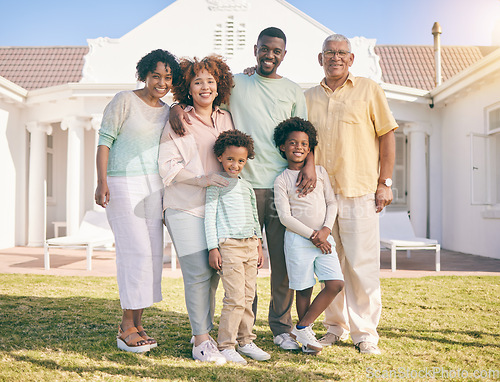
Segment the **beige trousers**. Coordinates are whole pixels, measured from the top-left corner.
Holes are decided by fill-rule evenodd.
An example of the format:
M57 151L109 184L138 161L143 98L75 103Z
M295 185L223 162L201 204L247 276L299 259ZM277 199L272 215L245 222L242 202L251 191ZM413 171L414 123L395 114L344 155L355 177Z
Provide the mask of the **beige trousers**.
M379 337L377 331L382 309L380 283L380 253L379 230L379 216L375 211L375 199L373 194L355 198L346 198L337 194L338 215L332 231L345 281L345 286L326 310L324 324L329 332L345 338L349 332L354 343L356 344L362 341L368 341L377 344Z
M254 314L252 310L252 306L255 295L258 254L257 248L258 244L258 239L255 235L254 237L245 239L221 239L219 243L219 250L221 255L222 261L221 279L225 290L220 320L218 335L218 345L220 351L229 348L234 348L236 341L242 346L246 345L254 340L256 336L252 331L254 323Z

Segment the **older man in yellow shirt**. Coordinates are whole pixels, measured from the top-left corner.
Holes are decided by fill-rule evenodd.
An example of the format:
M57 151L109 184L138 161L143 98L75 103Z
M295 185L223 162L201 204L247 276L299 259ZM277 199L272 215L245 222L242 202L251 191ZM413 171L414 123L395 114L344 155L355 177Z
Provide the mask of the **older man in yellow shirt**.
M319 85L305 91L309 119L318 130L318 146L315 152L316 162L326 168L338 201L338 215L332 230L345 279L345 290L337 296L325 313L325 324L328 333L319 341L324 345L331 345L350 334L357 349L362 353L379 354L377 327L381 314L379 224L377 213L392 202L393 196L391 188L395 154L394 131L398 126L391 113L384 92L378 84L367 78L355 77L348 71L354 60L349 40L344 36L336 34L328 37L324 42L322 52L317 56L326 76Z

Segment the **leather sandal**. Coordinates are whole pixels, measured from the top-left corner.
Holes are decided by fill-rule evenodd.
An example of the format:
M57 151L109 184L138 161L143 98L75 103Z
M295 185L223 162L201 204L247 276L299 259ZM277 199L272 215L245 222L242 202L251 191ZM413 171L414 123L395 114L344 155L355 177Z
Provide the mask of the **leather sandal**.
M138 353L147 352L151 348L149 344L144 344L138 345L138 343L145 342L144 338L139 335L136 327L132 327L125 331L122 330L120 325L119 327L117 339L117 345L119 349L129 352ZM138 334L135 336L131 336L135 333Z
M151 349L152 349L158 346L157 341L153 338L149 336L148 336L146 332L142 326L138 326L136 327L139 335L149 344Z

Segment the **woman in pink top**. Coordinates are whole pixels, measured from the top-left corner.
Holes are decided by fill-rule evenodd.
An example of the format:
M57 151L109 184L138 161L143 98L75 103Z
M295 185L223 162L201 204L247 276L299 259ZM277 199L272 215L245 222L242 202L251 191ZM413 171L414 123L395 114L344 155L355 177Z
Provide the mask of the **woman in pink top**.
M214 340L208 334L212 328L215 304L215 292L220 278L215 270L209 266L204 224L205 191L208 185L225 186L229 183L220 175L221 169L220 164L213 152L214 143L220 133L234 128L230 112L220 110L218 106L223 103L228 103L231 89L233 85L232 73L222 57L213 55L200 60L182 59L180 64L184 79L172 87L174 99L185 106L185 110L189 115L192 124L186 126L186 134L182 136L176 135L167 121L161 140L158 164L164 187L164 220L171 237L179 259L184 281L185 299L194 338L193 359L221 364L225 363L225 357L219 353Z

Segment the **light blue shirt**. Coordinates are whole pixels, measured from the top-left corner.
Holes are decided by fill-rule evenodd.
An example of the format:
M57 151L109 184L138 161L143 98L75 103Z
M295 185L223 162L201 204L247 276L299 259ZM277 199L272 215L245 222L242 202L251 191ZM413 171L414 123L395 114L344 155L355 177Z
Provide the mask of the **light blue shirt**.
M165 105L161 107L153 107L148 105L143 101L132 91L122 91L117 94L105 108L99 133L99 140L98 145L104 145L110 148L107 170L107 176L134 176L152 174L158 174L158 157L160 138L169 114L169 107Z
M250 183L243 179L239 178L229 178L229 186L223 187L211 186L207 188L206 196L205 215L205 230L208 250L218 248L219 239L228 238L243 239L255 236L262 238L258 217L255 194Z

